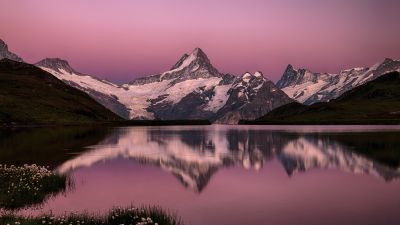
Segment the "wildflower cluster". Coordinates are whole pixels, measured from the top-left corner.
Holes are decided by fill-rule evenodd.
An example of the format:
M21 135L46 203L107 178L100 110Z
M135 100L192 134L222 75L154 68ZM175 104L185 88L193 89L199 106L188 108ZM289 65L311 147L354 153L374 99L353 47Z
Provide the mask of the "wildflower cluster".
M108 224L125 224L146 225L158 225L158 223L153 221L153 220L149 215L149 214L145 208L135 208L137 207L121 208L120 207L111 210L110 214L107 219L107 220L111 222Z
M34 164L32 165L15 166L13 165L9 166L0 164L0 208L9 209L15 209L43 202L48 194L54 194L62 190L65 190L66 184L66 177L57 175L46 168Z
M35 217L16 217L12 215L0 217L0 224L17 225L88 225L182 225L182 222L174 217L166 213L159 208L153 207L141 208L129 207L127 208L117 208L112 210L104 217L98 217L87 214L83 214L71 213L67 215L57 217L50 215Z

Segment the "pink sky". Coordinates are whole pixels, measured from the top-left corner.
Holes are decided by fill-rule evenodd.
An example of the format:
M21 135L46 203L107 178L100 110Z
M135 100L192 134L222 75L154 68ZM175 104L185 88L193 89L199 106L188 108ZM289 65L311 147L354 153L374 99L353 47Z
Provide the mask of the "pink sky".
M202 48L220 72L238 74L260 70L265 76L274 81L278 80L288 63L320 72L337 72L346 68L371 65L386 57L400 59L399 25L400 17L400 1L392 0L248 0L141 0L88 1L74 0L45 0L37 1L11 0L2 2L0 6L0 38L7 42L11 50L28 62L33 63L45 57L60 57L68 60L78 71L119 82L130 81L136 77L154 74L168 70L185 52L189 52L196 47Z

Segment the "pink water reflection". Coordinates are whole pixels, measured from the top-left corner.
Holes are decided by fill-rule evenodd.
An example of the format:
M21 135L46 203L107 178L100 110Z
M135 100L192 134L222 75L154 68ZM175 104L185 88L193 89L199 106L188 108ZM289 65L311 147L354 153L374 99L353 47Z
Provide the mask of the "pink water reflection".
M48 202L41 211L46 212L51 210L58 215L70 210L85 211L98 213L105 212L113 206L122 206L132 204L142 204L159 205L175 212L183 218L186 223L195 225L206 224L353 224L397 224L400 220L399 210L400 206L400 180L387 183L375 177L366 175L355 175L337 170L322 170L316 169L289 177L276 159L272 161L259 171L245 170L239 167L225 168L218 171L205 189L199 194L183 187L174 176L154 166L139 164L133 161L119 159L76 170L72 174L76 182L76 188L65 196L60 196Z

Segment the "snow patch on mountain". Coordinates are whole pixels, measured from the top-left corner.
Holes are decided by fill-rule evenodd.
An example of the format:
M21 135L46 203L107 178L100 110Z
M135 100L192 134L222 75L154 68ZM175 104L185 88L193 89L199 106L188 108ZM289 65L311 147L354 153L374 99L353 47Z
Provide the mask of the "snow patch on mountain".
M209 110L215 113L225 105L229 97L229 93L228 92L232 85L228 84L229 85L218 85L214 87L214 93L215 93L211 100L208 103L205 109L208 110Z
M159 94L167 94L168 96L164 101L168 101L173 103L174 104L175 104L181 101L184 96L186 96L192 92L198 92L200 93L207 90L210 90L216 86L222 79L223 78L214 77L210 78L200 78L193 80L187 80L177 83L165 90L165 92Z
M302 103L306 101L308 99L314 94L330 83L324 80L320 80L316 82L309 81L296 85L296 89L291 86L280 89L283 91L290 97Z

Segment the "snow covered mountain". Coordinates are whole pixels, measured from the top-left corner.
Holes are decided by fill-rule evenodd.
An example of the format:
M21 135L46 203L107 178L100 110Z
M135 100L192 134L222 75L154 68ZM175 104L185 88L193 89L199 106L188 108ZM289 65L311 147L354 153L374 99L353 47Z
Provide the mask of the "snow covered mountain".
M137 79L127 84L119 85L76 72L66 61L59 59L45 59L35 64L74 87L86 92L95 99L115 113L126 119L155 119L170 120L203 119L225 123L236 123L241 119L254 119L263 115L274 108L293 101L281 91L270 81L265 78L258 72L253 75L247 73L240 77L221 73L212 65L204 52L197 47L189 54L184 54L181 58L169 71L159 74Z
M282 91L274 85L274 83L264 77L260 71L253 74L246 73L235 80L228 91L230 97L226 100L226 104L217 112L217 123L228 124L234 124L241 119L252 120L260 117L260 115L264 115L273 109L293 101Z
M126 90L119 86L105 80L100 80L88 75L84 75L76 71L71 67L67 61L56 58L46 58L35 64L37 66L46 71L50 73L67 84L78 89L87 93L94 99L101 104L123 118L129 118L129 113L128 108L124 105L129 105L130 101L129 96L126 95Z
M339 74L317 73L312 72L306 69L295 69L289 64L281 79L277 82L277 86L281 89L290 97L298 101L298 102L310 105L316 102L325 102L338 97L345 92L374 79L386 73L396 71L400 71L400 61L387 58L383 61L376 64L370 67L355 68L341 71Z
M0 38L0 60L4 58L6 58L14 61L23 62L22 58L21 58L15 54L9 51L7 44L2 40Z

